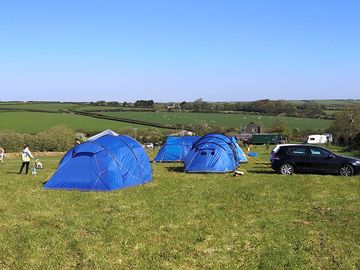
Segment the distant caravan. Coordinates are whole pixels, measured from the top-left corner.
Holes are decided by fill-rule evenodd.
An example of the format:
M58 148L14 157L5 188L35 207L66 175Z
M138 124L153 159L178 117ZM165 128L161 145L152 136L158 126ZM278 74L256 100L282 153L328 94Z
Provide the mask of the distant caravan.
M328 139L326 135L309 135L307 139L306 143L311 144L326 144L328 141Z

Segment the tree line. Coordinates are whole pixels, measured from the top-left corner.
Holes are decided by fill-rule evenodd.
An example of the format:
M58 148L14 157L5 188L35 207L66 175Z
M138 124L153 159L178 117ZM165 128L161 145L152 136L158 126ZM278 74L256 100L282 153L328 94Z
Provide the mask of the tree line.
M244 112L255 113L270 115L278 115L280 114L288 116L301 117L322 118L326 118L330 117L323 111L327 108L325 106L321 105L314 101L309 101L299 104L292 103L284 100L273 100L265 99L252 102L236 102L232 103L228 102L220 103L215 103L207 102L200 100L193 102L181 102L179 107L183 110L188 110L196 112L224 111Z

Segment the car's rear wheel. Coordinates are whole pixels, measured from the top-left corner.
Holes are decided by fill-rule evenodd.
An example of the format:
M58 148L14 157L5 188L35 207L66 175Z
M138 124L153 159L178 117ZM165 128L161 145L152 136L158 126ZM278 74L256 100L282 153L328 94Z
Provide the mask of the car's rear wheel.
M287 163L283 163L280 167L280 173L284 175L290 175L294 173L294 168L291 164Z
M345 164L341 166L339 170L339 174L342 176L353 176L354 174L354 169L351 165L347 164Z

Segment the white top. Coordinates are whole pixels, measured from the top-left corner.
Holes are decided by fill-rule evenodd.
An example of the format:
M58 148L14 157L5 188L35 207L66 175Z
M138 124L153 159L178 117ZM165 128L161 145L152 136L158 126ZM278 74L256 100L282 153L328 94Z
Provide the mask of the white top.
M28 147L27 147L22 150L21 158L22 156L22 161L25 162L30 162L30 158L34 159L33 158L33 157L31 153L31 152Z
M91 137L86 140L89 141L93 141L103 136L108 135L116 136L120 135L115 132L111 130L108 129L104 131Z

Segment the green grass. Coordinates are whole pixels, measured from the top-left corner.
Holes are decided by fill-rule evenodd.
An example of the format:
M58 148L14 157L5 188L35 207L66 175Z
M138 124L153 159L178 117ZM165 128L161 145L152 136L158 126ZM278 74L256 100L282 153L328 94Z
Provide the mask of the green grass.
M343 178L338 176L308 175L281 176L273 173L268 165L268 155L262 147L256 147L259 158L250 160L248 164L241 166L246 174L241 177L234 177L230 174L182 174L180 164L153 164L154 176L153 182L145 185L108 193L94 192L62 191L42 190L42 183L52 175L60 158L41 158L46 168L35 176L15 175L21 163L17 159L7 160L0 167L0 263L1 269L246 269L355 269L360 267L360 177Z
M232 127L239 128L245 126L251 122L255 122L260 124L267 128L271 127L277 116L268 116L245 114L230 114L208 113L201 113L159 112L104 112L101 114L139 120L155 122L167 124L192 124L204 122L211 123L216 126L225 127ZM315 129L321 128L326 129L331 125L332 120L304 118L287 117L286 119L290 128L299 128L300 130Z
M110 129L117 130L121 128L147 128L143 126L126 123L118 122L107 120L97 119L89 117L70 114L27 112L0 112L1 131L8 130L34 134L58 125L65 125L73 129L83 129L89 132L102 131L106 129Z
M138 110L139 111L143 111L148 110L146 111L151 111L154 109L150 108L141 108L131 107L113 106L101 106L85 105L80 106L76 108L76 110L83 111L123 111L134 111Z
M7 130L30 133L34 134L54 126L62 124L74 129L83 129L89 132L101 131L105 129L110 129L117 130L123 128L137 128L142 129L149 128L146 126L126 123L99 119L71 114L57 113L21 112L0 112L0 116L1 130ZM136 112L103 112L102 114L158 123L169 124L192 124L205 122L222 127L231 127L240 128L245 126L251 122L257 122L268 128L272 125L276 118L273 116L265 116L241 114L194 113ZM327 128L332 124L330 120L302 118L289 118L287 120L289 127L303 130L310 129Z
M53 112L56 112L61 109L73 109L79 107L79 105L70 103L60 103L55 102L53 103L47 103L25 102L23 103L19 102L15 103L11 102L13 103L0 103L0 109L3 108L20 109L24 110L28 109L35 110L45 110Z
M305 102L312 101L317 103L321 105L329 106L333 105L336 106L340 105L341 106L350 106L356 104L360 104L360 100L339 99L334 99L332 100L290 100L288 101L292 103L298 105L304 104Z
M334 100L315 100L315 102L319 103L321 105L336 105L349 106L358 104L358 105L360 104L360 100L356 100L342 99L336 99Z

